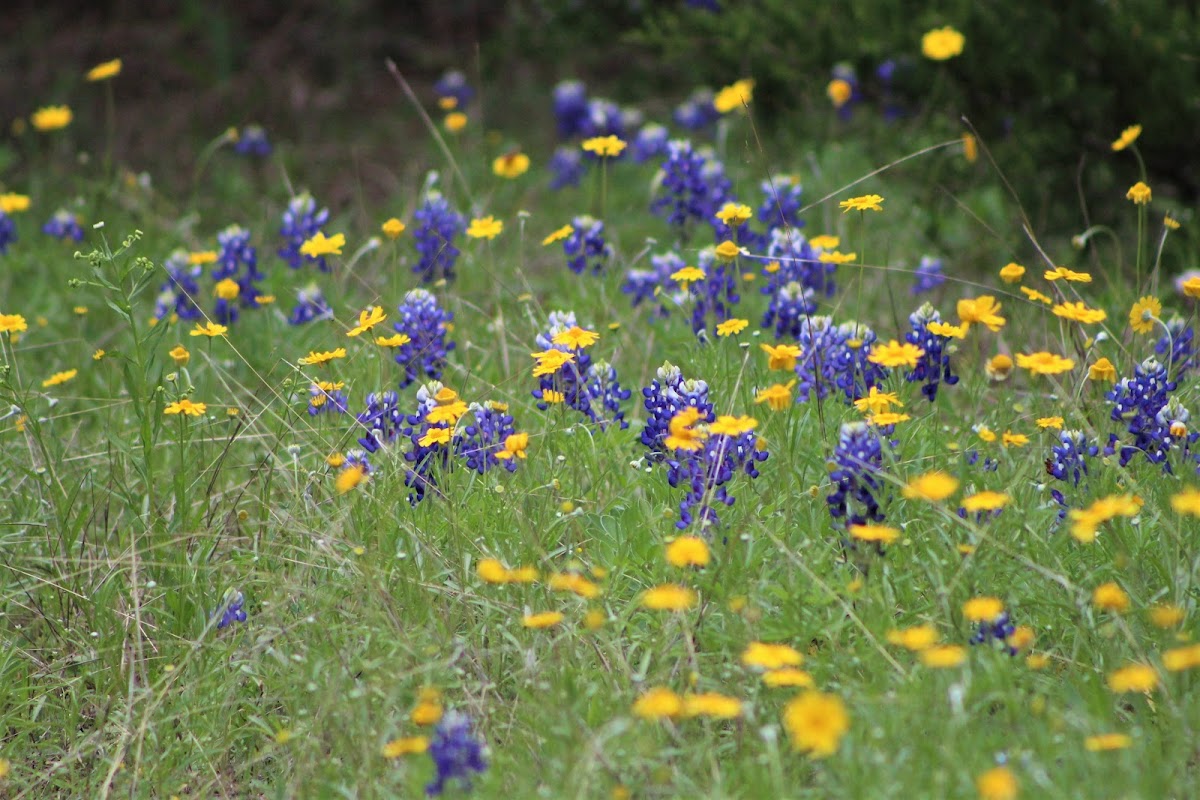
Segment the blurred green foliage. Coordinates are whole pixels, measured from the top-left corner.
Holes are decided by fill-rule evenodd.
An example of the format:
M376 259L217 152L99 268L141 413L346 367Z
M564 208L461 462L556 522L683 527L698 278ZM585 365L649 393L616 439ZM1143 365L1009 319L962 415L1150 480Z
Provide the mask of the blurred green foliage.
M1189 157L1200 127L1200 74L1196 45L1200 22L1198 6L1165 0L1026 2L863 0L842 4L795 3L790 0L758 0L723 3L719 13L679 4L647 4L639 26L624 37L659 54L668 64L685 64L696 82L719 86L745 74L757 79L756 106L765 119L789 126L797 124L795 111L810 109L820 100L834 63L851 63L864 80L886 59L912 63L910 72L901 73L895 87L909 109L923 109L929 120L952 132L961 116L969 118L1015 186L1032 193L1034 213L1055 216L1053 205L1065 205L1076 215L1075 184L1082 173L1088 194L1120 198L1137 175L1131 160L1116 169L1098 164L1110 151L1109 144L1127 124L1141 123L1146 131L1138 144L1158 196L1175 192L1192 201L1200 190L1200 163ZM950 24L966 36L963 55L938 64L921 58L920 45L924 31Z

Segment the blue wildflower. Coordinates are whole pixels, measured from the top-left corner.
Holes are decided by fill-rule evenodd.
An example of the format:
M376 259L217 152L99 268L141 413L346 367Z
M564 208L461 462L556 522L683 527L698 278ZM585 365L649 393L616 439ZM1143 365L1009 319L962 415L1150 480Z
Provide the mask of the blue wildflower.
M868 357L877 337L869 327L856 322L848 322L835 327L828 316L809 316L802 320L797 343L802 352L795 369L798 380L798 400L806 402L813 398L820 400L839 389L848 403L867 395L871 387L881 385L887 373L885 369L869 361Z
M662 174L660 196L650 204L652 213L665 217L668 224L676 229L681 237L685 237L689 223L696 222L709 223L728 193L728 182L719 163L713 166L685 140L671 140L667 146L667 157L661 166Z
M550 186L551 190L558 190L568 186L579 186L586 169L587 162L583 158L583 152L577 147L559 147L555 151L548 165L552 175Z
M245 127L240 131L234 145L234 151L239 155L252 158L264 159L271 155L273 148L265 129L261 125L253 124Z
M688 295L692 305L692 327L694 332L702 338L708 330L715 334L716 326L732 317L734 307L741 299L736 290L736 270L734 262L721 260L715 255L714 248L710 247L699 252L697 266L706 274L703 279L691 283L688 289Z
M917 268L914 272L914 283L910 290L910 294L917 295L932 291L943 284L946 278L943 272L943 263L941 259L923 255Z
M433 761L436 771L435 779L425 787L426 795L435 796L442 794L448 781L458 780L468 790L473 773L481 773L487 769L485 746L475 735L469 718L461 713L451 711L444 716L435 729L428 751Z
M553 90L553 109L559 137L563 139L570 139L577 136L582 136L588 124L588 103L586 86L582 81L569 80L558 83Z
M17 241L18 237L14 219L5 212L0 211L0 254L7 254L9 245Z
M670 252L650 257L651 269L642 269L634 268L627 270L620 292L630 295L632 306L636 307L645 301L660 300L654 311L655 316L665 317L669 315L668 299L671 307L679 307L686 299L686 295L681 292L678 285L670 276L686 266L684 261L677 253Z
M1135 367L1133 378L1124 378L1105 396L1114 406L1111 412L1112 421L1125 423L1129 434L1133 437L1131 442L1121 443L1115 434L1111 435L1106 454L1112 454L1119 451L1121 466L1126 466L1139 451L1152 463L1161 464L1166 472L1172 471L1166 459L1175 439L1171 430L1172 420L1160 415L1169 405L1169 395L1176 387L1176 382L1168 380L1167 368L1152 356ZM1180 405L1169 413L1187 413ZM1186 436L1186 424L1183 428Z
M871 387L881 386L887 375L886 369L868 360L871 350L877 339L876 333L864 324L853 322L846 322L839 326L839 335L843 344L830 353L836 376L835 381L837 387L843 391L846 403L850 403L868 394Z
M970 641L971 645L986 645L996 641L1000 642L1008 654L1015 656L1019 650L1008 641L1016 631L1016 626L1012 623L1008 612L1003 612L992 621L981 621L977 624L977 628Z
M221 619L218 622L216 628L223 629L236 622L245 622L248 618L247 613L244 609L245 598L241 592L237 590L229 600L228 604L223 607Z
M257 284L267 276L258 269L256 248L249 244L250 232L237 225L231 225L218 234L219 252L212 274L215 281L232 280L238 285L237 302L241 308L258 308L258 298L261 293ZM218 296L213 317L221 324L229 324L237 319L237 307L232 300Z
M447 70L434 85L433 90L439 101L439 105L446 110L463 110L474 97L474 90L467 82L466 76L460 70Z
M421 502L429 489L437 489L437 473L448 471L451 466L450 454L463 452L463 433L454 431L454 426L446 422L431 423L427 417L439 404L439 397L449 394L454 396L446 402L457 402L457 393L444 392L445 387L437 379L421 385L417 392L417 412L404 418L405 427L400 432L410 440L411 448L403 454L407 463L405 485L411 489L408 499L411 505L415 506Z
M674 110L673 117L676 124L689 131L699 131L714 124L720 116L714 105L714 95L711 89L705 88L697 88L689 97Z
M951 337L931 333L928 327L930 323L941 322L940 314L929 303L925 303L908 318L913 329L905 337L905 341L921 348L925 354L917 361L917 366L906 374L905 379L910 382L922 381L921 393L933 403L936 399L940 384L955 385L960 378L952 372L949 353L945 352Z
M562 404L577 411L599 425L602 430L615 423L622 429L629 427L620 408L620 402L628 399L631 392L620 387L615 369L609 363L601 361L593 364L587 350L553 343L554 337L578 325L574 312L555 311L550 314L547 329L535 337L536 344L542 350L554 349L571 353L575 359L552 374L539 376L539 387L532 392L539 409L545 410L552 404Z
M60 240L70 239L77 242L82 241L84 233L77 214L60 208L43 226L42 232Z
M423 283L430 283L439 280L453 280L455 263L461 251L454 244L455 238L465 231L467 226L465 218L454 210L447 199L440 192L430 190L427 194L424 204L413 214L418 225L413 235L415 245L420 255L418 263L413 266L413 272L418 275Z
M581 274L590 267L592 273L597 275L603 272L613 253L612 247L605 242L604 231L605 227L603 222L587 215L574 218L572 222L572 232L563 242L564 253L568 256L567 266L576 274Z
M395 331L408 337L408 341L397 347L395 361L405 370L400 382L401 390L424 377L436 379L441 377L449 352L456 348L455 342L445 340L454 314L441 308L432 294L424 289L414 289L405 294L404 302L399 306L399 320L392 325Z
M363 474L368 475L372 474L374 470L369 460L368 454L362 449L355 448L346 451L344 461L341 467L342 469L357 468L361 470Z
M716 508L719 503L732 507L736 499L728 492L726 485L737 473L744 473L753 479L759 476L758 464L770 456L752 430L735 435L727 434L708 435L700 449L695 451L677 450L667 455L668 481L672 488L686 487L687 492L680 504L680 518L676 523L676 528L684 530L696 522L701 529L720 523Z
M199 296L200 288L197 280L202 274L202 267L190 264L187 252L178 249L168 257L163 265L168 277L160 287L156 302L154 316L158 321L175 315L182 320L199 320L203 315L193 299Z
M802 206L802 187L798 176L790 175L762 181L760 188L764 198L758 209L757 215L759 220L767 225L767 235L778 229L799 229L806 224L798 215Z
M835 275L837 267L836 263L819 261L820 252L813 248L805 236L796 227L786 228L777 228L771 231L765 253L767 264L765 270L766 282L761 290L764 295L774 296L781 287L796 281L806 288L811 289L817 297L831 297L836 290Z
M343 414L347 413L348 400L345 394L340 390L344 387L344 382L319 381L311 383L307 411L310 416L316 416L324 413L329 414Z
M669 133L665 126L655 123L651 123L641 127L631 144L632 160L636 163L643 163L649 160L666 156Z
M834 325L831 316L805 316L801 321L797 344L802 349L795 370L798 381L797 400L805 403L811 399L824 400L837 386L837 352L845 346L844 337L839 328Z
M377 453L383 446L393 444L405 429L406 417L399 407L399 399L397 393L392 391L386 391L382 393L369 393L366 399L367 408L356 417L357 424L363 433L357 440L368 453Z
M586 388L590 406L584 413L603 430L610 424L616 424L622 430L629 428L620 405L631 397L631 390L622 388L618 380L616 369L606 361L601 360L595 362L588 367L585 377Z
M845 530L851 525L863 525L881 522L885 518L880 506L885 485L882 475L883 463L882 440L866 422L844 423L839 430L839 437L830 464L830 480L834 490L825 499L835 526Z
M305 264L315 264L320 271L327 272L330 268L324 256L314 258L300 254L300 247L324 226L330 217L328 209L318 209L315 199L309 193L303 193L291 199L282 217L282 224L279 232L284 241L283 246L276 252L293 269L298 269Z
M857 73L853 65L844 62L835 65L832 70L832 79L843 81L850 88L850 94L837 107L838 118L847 122L850 118L854 108L861 100L862 94Z
M1189 371L1197 366L1197 356L1194 342L1195 334L1193 327L1187 324L1183 317L1175 314L1165 324L1166 332L1155 344L1155 353L1167 360L1169 372L1177 381Z
M1082 479L1089 474L1088 459L1097 455L1100 447L1089 443L1084 433L1078 430L1064 430L1059 432L1059 441L1052 449L1050 458L1046 459L1045 465L1047 473L1059 481L1065 482L1072 488L1078 487ZM1065 518L1069 503L1064 492L1057 488L1051 488L1051 495L1060 507L1059 519Z
M332 318L333 312L323 296L322 292L316 284L310 284L297 291L297 303L294 307L288 320L289 324L294 325L304 324L316 320Z
M640 436L640 441L647 449L646 457L651 461L660 461L668 454L664 442L669 433L669 421L684 408L693 407L702 412L699 423L713 422L716 418L713 403L708 399L709 387L705 381L684 378L680 369L667 361L661 366L650 386L642 389L643 405L648 414L648 418Z
M769 328L773 326L776 339L799 339L804 320L814 314L817 309L813 290L793 281L779 288L775 295L771 300L762 322L762 327Z
M601 98L593 98L588 101L587 113L581 133L584 138L613 135L623 139L627 138L624 126L625 116L619 105L612 101ZM616 158L624 158L624 153Z
M456 453L465 460L467 468L482 474L494 467L502 464L510 473L517 468L517 458L499 459L495 454L504 449L506 437L515 433L514 418L507 412L508 408L506 404L489 401L483 404L471 403L468 413L471 421L462 426L461 438L456 439Z

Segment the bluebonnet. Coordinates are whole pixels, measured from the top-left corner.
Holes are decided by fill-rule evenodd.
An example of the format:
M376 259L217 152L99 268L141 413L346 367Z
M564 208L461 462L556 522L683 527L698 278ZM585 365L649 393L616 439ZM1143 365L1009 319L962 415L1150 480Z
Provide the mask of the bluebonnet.
M773 326L776 339L797 339L800 335L804 320L816 312L817 307L814 298L813 290L793 281L781 287L772 298L763 318L762 327L769 328Z
M368 454L365 450L355 448L346 451L342 469L358 468L366 475L372 474L374 470L370 462Z
M266 277L257 270L257 250L250 243L250 232L237 225L231 225L218 234L218 255L212 273L213 280L236 277L244 265L246 274L257 280Z
M82 241L84 233L77 214L60 208L43 226L42 232L60 240L70 239L77 242Z
M593 98L588 101L587 113L581 133L585 138L592 137L613 135L623 139L627 138L624 125L625 115L619 105L612 101L601 98ZM616 158L623 158L623 153Z
M716 110L714 104L714 95L711 89L705 88L697 88L689 97L674 110L673 117L676 124L689 131L699 131L714 124L721 115Z
M697 522L701 528L720 523L715 507L718 503L732 507L736 499L728 493L726 485L736 474L743 473L754 479L760 475L757 465L768 458L768 453L754 433L750 431L736 435L708 435L700 449L695 451L677 450L667 455L668 481L672 488L686 487L687 492L680 504L680 518L676 523L676 529L685 529Z
M17 241L18 237L15 222L11 216L0 210L0 254L7 254L9 245Z
M636 163L642 163L655 158L661 158L667 154L667 142L670 134L665 126L655 123L643 125L631 143L632 160Z
M574 361L565 365L553 374L539 376L539 387L531 392L539 409L546 410L552 403L547 399L552 391L561 397L560 403L577 411L599 425L602 430L615 423L622 429L629 427L619 404L629 398L632 393L620 386L615 368L603 361L593 363L586 349L554 344L552 340L557 335L579 325L573 312L555 311L550 313L547 329L536 336L535 341L540 350L554 349L574 354Z
M489 401L483 404L471 403L467 414L471 420L462 426L461 437L456 439L456 453L463 458L468 468L481 474L501 464L510 472L516 471L518 459L514 458L500 460L495 454L503 449L506 437L515 433L514 420L505 404Z
M841 392L848 403L865 396L872 386L881 386L887 371L867 360L877 336L869 327L855 322L847 322L835 327L828 316L810 316L802 319L797 344L801 349L801 356L797 361L798 399L805 402L813 398L820 400L837 391Z
M315 264L320 271L327 272L330 268L324 256L314 258L300 254L300 247L324 226L330 217L328 209L318 209L315 199L309 193L303 193L291 199L282 217L282 224L279 232L284 241L283 246L276 253L293 269L298 269L305 264Z
M441 308L432 294L424 289L413 289L406 293L403 303L399 307L399 320L392 325L396 332L406 335L409 340L396 349L395 361L405 370L400 382L400 389L405 388L423 377L436 379L441 377L449 352L456 348L455 342L446 340L448 326L453 318L453 313Z
M813 292L818 297L831 297L836 290L835 275L837 267L836 263L820 261L818 252L798 229L793 227L788 229L777 228L770 233L765 255L768 263L765 284L761 290L764 295L773 296L781 287L796 281Z
M395 391L386 391L382 393L369 393L366 399L367 408L356 417L357 424L363 432L357 441L369 453L378 452L383 446L393 444L404 430L406 415L399 409L399 398Z
M242 592L238 591L233 594L228 603L223 609L221 618L218 622L216 628L223 629L229 626L235 622L245 622L247 619L247 613L244 609L245 598Z
M905 111L900 101L898 93L894 89L894 81L899 68L898 62L894 59L886 59L877 66L875 74L879 84L880 99L882 104L884 120L888 122L894 121L904 116Z
M609 362L601 360L590 364L584 377L589 404L585 414L603 429L613 423L623 430L629 427L625 419L621 404L630 398L632 390L621 388L616 370Z
M842 390L846 402L850 403L868 394L871 387L882 385L887 375L886 369L868 360L872 348L878 339L874 331L864 324L851 321L841 324L838 329L841 345L829 354L835 373L835 382L838 388Z
M443 108L460 110L465 108L474 96L474 90L467 82L466 76L460 70L447 70L434 85L433 90ZM448 102L452 99L453 103Z
M1135 367L1134 377L1121 379L1105 397L1114 404L1110 415L1113 421L1125 423L1132 440L1122 444L1116 434L1112 434L1105 450L1106 454L1119 453L1121 466L1126 466L1139 451L1152 463L1163 465L1164 470L1171 472L1167 457L1174 440L1170 429L1172 420L1159 416L1169 404L1169 395L1176 387L1176 382L1168 380L1167 368L1152 356Z
M567 266L576 274L581 274L590 268L593 275L602 273L613 253L612 247L605 240L605 227L603 222L587 215L574 218L572 222L572 232L563 242L563 249L568 258Z
M234 144L234 149L237 154L248 157L257 158L265 158L271 155L273 148L265 129L260 125L253 124L247 126L240 131L237 139Z
M308 406L307 411L310 416L316 416L322 414L343 414L347 412L348 398L341 390L345 383L339 382L315 381L310 385Z
M462 451L462 433L452 434L448 442L421 443L432 427L451 427L443 423L432 424L427 420L428 415L438 404L437 395L445 388L440 381L432 380L421 385L416 394L417 412L404 418L404 426L400 432L409 439L411 447L403 454L407 463L405 485L411 489L407 499L413 507L423 500L428 490L437 488L437 471L443 472L451 467L450 457L452 453Z
M296 325L304 324L315 320L332 318L333 313L318 286L314 283L297 290L297 301L288 320L289 324Z
M882 477L883 461L882 440L867 423L858 421L843 424L840 429L839 436L830 464L830 480L834 490L826 498L827 506L835 525L845 530L851 525L876 524L884 519L881 504L885 483Z
M156 302L154 317L160 320L176 314L180 320L196 320L203 316L194 299L200 295L198 279L202 274L202 267L190 264L187 251L177 250L170 255L164 263L168 278L160 287Z
M711 223L715 215L725 203L733 200L732 189L732 181L728 178L724 164L716 156L711 147L706 147L697 152L705 159L700 174L707 187L707 205L705 209L706 218Z
M760 252L766 246L767 236L755 232L752 228L749 219L738 223L736 227L723 220L720 215L728 209L736 209L741 205L732 200L727 200L721 207L716 210L710 222L714 232L715 241L719 243L728 240L752 252Z
M985 645L997 641L1001 643L1008 654L1015 656L1019 650L1008 641L1016 631L1016 627L1011 621L1010 614L1003 612L992 621L980 621L970 641L971 645Z
M620 292L630 295L632 306L636 307L645 301L654 302L657 298L658 304L654 311L655 316L665 317L669 315L668 299L672 307L680 307L686 298L675 281L670 276L686 266L684 260L676 253L668 252L650 257L651 269L642 269L634 268L627 270Z
M231 225L218 234L218 256L211 276L218 282L225 279L234 280L238 287L237 303L243 308L257 308L260 293L257 283L267 277L258 269L256 248L250 244L250 232L237 225ZM213 317L222 324L228 324L237 319L237 307L229 300L218 296Z
M709 223L717 211L729 196L730 183L721 164L714 159L708 159L694 149L688 140L671 140L667 146L667 157L661 166L662 174L659 197L651 203L651 212L661 216L683 236L690 222Z
M688 7L713 13L720 13L722 9L720 0L685 0Z
M824 400L837 386L836 352L845 345L843 335L830 316L807 316L802 319L796 344L802 349L795 370L798 381L797 399L803 403L811 399Z
M932 291L943 284L946 278L943 272L943 260L927 256L923 256L913 274L914 282L910 290L911 294L916 295Z
M563 146L556 149L548 165L552 175L550 186L551 190L558 190L568 186L578 186L586 170L586 164L584 160L582 151L577 147L567 147Z
M688 407L696 408L702 412L698 422L707 423L715 420L714 405L708 398L709 388L704 380L685 379L680 369L667 361L661 366L650 386L642 389L643 405L648 414L648 418L640 436L640 441L647 449L647 458L652 461L661 461L668 454L663 442L669 434L669 422L676 414Z
M764 198L757 211L758 220L767 225L767 233L783 228L798 229L804 226L805 222L798 216L802 205L802 187L798 177L793 175L777 177L762 182L760 188Z
M930 332L928 327L930 323L941 322L940 314L929 303L925 303L909 317L911 331L905 335L905 341L924 349L924 355L919 358L916 366L904 376L908 382L922 381L921 393L931 402L935 402L939 386L943 383L951 386L956 384L960 378L951 370L950 355L945 350L951 338Z
M420 255L418 262L413 267L413 272L418 275L423 283L430 283L442 279L449 281L454 278L454 267L460 251L453 242L467 227L465 218L453 209L447 199L439 192L431 190L427 193L425 202L414 214L414 220L418 223L413 235L415 245Z
M461 713L451 711L444 716L435 729L428 751L436 769L436 777L424 788L428 796L442 795L448 781L459 780L465 789L469 789L473 773L482 773L487 767L485 748L483 743L476 737L469 718Z
M1067 429L1059 432L1059 441L1052 449L1050 458L1046 460L1045 465L1048 474L1072 488L1078 487L1083 478L1089 474L1088 459L1096 456L1100 450L1096 444L1090 444L1082 431ZM1059 519L1065 518L1069 503L1064 492L1057 488L1051 488L1051 496L1060 506Z
M1194 342L1195 334L1194 329L1180 316L1175 314L1165 324L1167 331L1155 344L1155 353L1161 358L1166 358L1169 372L1177 381L1190 370L1197 366L1197 356Z
M692 329L699 336L710 330L714 333L717 325L733 317L733 308L741 299L736 290L736 270L734 262L721 260L716 256L713 248L709 247L699 253L697 265L706 274L703 279L691 283L688 292L692 307Z
M853 109L861 100L862 94L856 70L852 65L844 62L835 65L832 70L832 79L844 81L850 89L850 95L837 109L838 117L844 121L848 121L852 115Z
M583 134L588 124L588 104L586 87L583 82L575 80L566 80L556 85L553 91L553 109L559 137L566 140Z

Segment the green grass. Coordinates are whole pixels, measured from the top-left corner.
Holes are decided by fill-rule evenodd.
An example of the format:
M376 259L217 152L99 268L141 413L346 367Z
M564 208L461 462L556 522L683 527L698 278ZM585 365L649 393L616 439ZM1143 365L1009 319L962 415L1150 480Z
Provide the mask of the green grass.
M414 280L411 214L419 200L417 180L385 206L338 209L326 232L345 232L350 242L331 275L292 272L273 255L285 182L218 153L198 185L199 217L168 200L88 171L69 173L50 147L25 166L35 208L18 218L22 238L3 259L0 312L24 314L31 330L4 346L0 471L6 489L0 523L0 756L11 764L0 796L418 797L433 773L427 756L382 757L387 741L422 732L408 717L423 687L438 687L445 707L469 713L489 747L490 768L475 781L476 797L652 797L970 797L978 774L1006 760L1028 797L1193 797L1197 790L1195 674L1163 672L1163 689L1149 697L1109 692L1104 677L1130 660L1161 664L1159 654L1196 630L1196 522L1172 513L1169 498L1195 477L1176 452L1174 477L1138 457L1127 469L1100 457L1079 490L1051 481L1042 464L1056 438L1033 420L1058 413L1093 436L1120 430L1085 365L1104 353L1124 376L1152 351L1153 337L1129 335L1124 320L1136 291L1104 243L1096 245L1097 283L1080 287L1089 305L1107 308L1109 339L1083 355L1079 332L993 277L1011 259L1028 265L1027 284L1049 292L1040 258L1018 226L1018 208L993 171L964 165L958 147L939 148L842 191L877 166L854 140L757 142L738 121L724 156L738 195L750 202L767 173L802 172L809 203L807 233L836 233L868 268L839 267L839 292L820 311L870 324L885 341L908 330L910 271L925 252L946 257L950 281L930 299L951 320L958 297L997 293L1010 323L997 335L976 326L952 357L962 380L930 404L896 374L887 381L914 419L899 426L883 472L886 519L904 534L884 555L846 551L827 511L828 466L841 424L862 416L835 398L774 413L754 403L755 391L779 380L756 345L766 298L749 282L735 313L752 321L740 338L698 343L683 311L659 321L618 291L625 269L673 246L671 231L646 212L654 166L612 165L603 196L593 174L582 189L549 194L541 167L511 183L491 176L489 162L510 140L487 144L474 133L450 147L476 202L472 208L436 149L414 144L413 161L437 169L460 211L504 219L505 232L493 242L463 241L457 283L435 291L454 315L456 349L442 379L469 401L502 400L532 441L516 473L451 471L416 509L407 503L402 446L374 455L372 480L339 497L325 456L353 445L366 393L394 387L400 371L381 347L343 336L364 306L381 303L390 316ZM757 480L734 478L706 570L680 571L664 561L681 497L636 441L645 417L638 393L665 359L709 384L718 413L755 414L771 454ZM233 221L251 229L277 305L243 315L225 339L190 339L185 324L146 325L170 250L213 248L217 231ZM600 430L568 408L535 409L529 355L551 309L569 309L602 337L590 352L613 363L635 396L625 405L631 428ZM739 655L752 640L792 643L819 688L844 700L852 723L836 754L820 761L792 751L779 714L795 690L766 688ZM970 647L964 666L936 671L886 640L889 630L929 622L948 643L966 644L973 632L960 607L975 595L1000 596L1018 624L1031 626L1044 669L990 646ZM739 720L660 723L635 718L632 702L650 686L729 693L745 703ZM542 237L585 211L602 216L617 252L604 276L573 276ZM550 572L605 569L602 597L590 602L536 584L491 587L475 575L484 557ZM1108 494L1133 491L1146 501L1139 516L1106 523L1097 542L1084 546L1057 524L1056 485L1079 507ZM994 352L1062 351L1080 363L1059 381L1018 371L1005 383L989 382L982 365ZM89 228L83 257L36 231L37 222L76 195ZM901 498L902 482L936 467L964 485L943 507ZM316 278L338 318L295 328L285 322L296 288ZM309 417L304 411L311 376L346 381L352 415ZM640 608L641 591L670 581L696 588L700 607L677 615ZM959 496L986 488L1012 495L1002 515L977 524L955 515ZM1094 609L1091 590L1115 579L1132 599L1123 616ZM835 200L872 191L886 196L883 213L841 215ZM350 257L393 214L411 224L401 239ZM1073 231L1038 232L1053 263L1086 264L1065 242ZM1188 609L1180 629L1157 630L1144 613L1159 601ZM215 622L232 591L244 592L249 619L218 631ZM319 371L295 366L302 354L345 345L349 357ZM210 411L197 419L163 416L163 406L188 391ZM1086 752L1085 736L1128 732L1133 745L1113 753ZM973 425L1028 434L1022 449L979 442ZM561 609L566 620L548 631L522 628L522 614ZM74 381L43 390L44 377L75 367ZM1194 404L1196 383L1189 373L1174 394ZM181 369L167 355L180 342L193 353ZM691 264L708 230L680 250ZM605 615L597 631L582 624L591 608ZM416 386L402 391L402 408L413 409Z

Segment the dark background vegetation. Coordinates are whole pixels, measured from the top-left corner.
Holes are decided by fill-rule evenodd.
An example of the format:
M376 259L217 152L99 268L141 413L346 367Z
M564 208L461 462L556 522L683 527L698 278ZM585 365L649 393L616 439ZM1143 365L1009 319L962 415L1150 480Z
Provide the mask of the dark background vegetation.
M830 135L830 108L823 92L834 63L849 62L862 78L863 108L856 112L858 124L871 125L875 67L891 57L902 65L894 90L908 113L904 135L876 136L879 163L963 130L959 117L968 117L1033 210L1045 216L1064 206L1078 217L1077 188L1103 196L1129 185L1129 175L1111 172L1108 144L1125 125L1141 121L1147 131L1140 143L1158 196L1193 204L1200 189L1200 164L1193 154L1200 131L1200 15L1195 4L1159 0L1039 2L874 0L829 4L776 0L726 1L718 14L682 2L551 0L388 2L381 0L218 0L125 0L102 3L9 1L0 17L0 117L17 120L39 105L68 101L82 121L102 119L102 94L81 90L82 72L99 61L120 56L126 68L116 87L120 120L117 156L134 169L151 168L159 180L187 174L198 150L227 126L259 121L309 165L334 176L355 161L396 164L423 133L417 115L384 68L384 58L394 59L425 101L433 101L428 87L446 67L461 67L480 90L486 125L519 137L530 150L551 139L549 90L562 77L582 77L595 93L644 108L649 118L667 119L670 109L696 85L720 86L747 74L757 78L756 123L796 139ZM925 29L951 23L966 35L965 55L939 65L920 59L919 40Z

